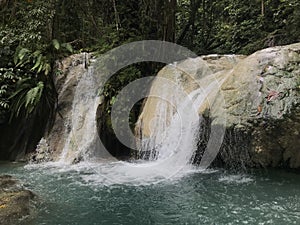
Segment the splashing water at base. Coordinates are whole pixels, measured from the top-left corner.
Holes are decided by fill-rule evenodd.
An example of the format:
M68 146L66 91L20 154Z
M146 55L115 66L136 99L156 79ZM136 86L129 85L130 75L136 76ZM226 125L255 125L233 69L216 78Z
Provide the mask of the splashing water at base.
M134 163L119 162L112 164L97 171L101 175L106 174L106 178L114 178L109 181L112 183L126 183L131 184L144 185L161 182L165 180L176 180L194 172L201 172L203 170L192 165L193 158L197 147L197 138L199 134L199 130L201 119L198 113L198 109L212 91L218 90L219 83L216 80L204 88L200 88L192 92L180 101L176 100L173 109L174 111L170 110L169 105L162 100L157 108L157 117L153 119L153 129L150 137L141 140L141 146L140 150L141 156L141 160ZM178 96L174 96L174 100ZM94 179L98 179L96 176Z
M151 162L146 163L142 166L138 165L139 175L145 174L151 180L151 176L160 178L161 179L172 179L180 177L195 170L192 163L195 152L197 149L197 141L201 119L197 111L199 107L204 101L207 94L214 90L217 83L213 83L204 89L198 89L189 94L183 101L175 105L176 112L170 117L170 113L166 113L160 114L161 112L167 112L169 105L160 102L157 111L160 115L162 115L153 119L154 128L150 136L141 140L141 158L144 160L148 160Z
M300 218L300 204L299 175L280 171L263 171L259 170L250 175L242 174L238 175L223 171L206 171L190 174L181 179L174 181L168 181L154 185L129 185L117 184L111 185L95 172L86 162L73 165L57 167L49 164L32 165L24 167L17 164L1 164L0 173L10 174L22 180L26 186L39 196L40 201L37 208L36 217L28 221L21 221L25 225L42 224L52 225L83 224L92 225L101 223L105 225L114 224L216 224L299 224ZM108 162L107 167L112 166Z

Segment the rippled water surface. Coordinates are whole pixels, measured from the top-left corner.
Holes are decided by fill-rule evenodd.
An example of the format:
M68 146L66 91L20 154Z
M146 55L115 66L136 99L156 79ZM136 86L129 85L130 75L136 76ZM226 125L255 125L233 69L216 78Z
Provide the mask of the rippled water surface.
M146 224L281 224L300 224L300 175L279 171L258 171L247 174L236 174L218 170L199 171L193 170L179 177L162 179L155 183L142 183L129 177L129 182L125 182L127 174L125 170L119 174L111 173L116 179L109 177L109 168L115 166L108 164L65 166L46 165L38 166L26 166L19 164L0 164L0 173L10 174L21 179L25 186L35 192L40 197L37 206L37 217L26 224L45 224L49 225L66 224ZM126 166L116 168L126 170ZM101 170L106 176L100 175ZM135 167L138 173L139 167Z

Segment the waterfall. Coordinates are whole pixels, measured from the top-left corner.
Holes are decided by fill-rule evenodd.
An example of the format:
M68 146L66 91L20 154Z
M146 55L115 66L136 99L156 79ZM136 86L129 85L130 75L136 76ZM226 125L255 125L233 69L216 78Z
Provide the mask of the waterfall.
M220 79L215 73L211 73L203 60L199 59L192 59L179 63L175 63L166 67L171 70L167 71L162 70L163 76L171 77L173 86L169 86L162 82L161 85L152 85L158 92L159 98L155 100L155 103L149 111L144 107L143 112L140 117L144 114L151 112L149 115L153 116L146 135L146 127L143 126L143 119L138 120L137 125L141 130L141 138L138 144L140 155L139 159L129 162L117 161L112 157L110 157L108 153L102 146L97 132L97 124L96 119L97 109L100 103L100 98L98 95L99 81L94 66L90 66L78 79L79 79L75 88L71 112L64 122L67 128L65 132L64 143L63 148L58 161L58 165L72 164L74 162L81 162L78 164L62 168L67 169L82 169L90 171L82 176L87 181L96 181L102 184L121 184L119 183L149 184L161 181L167 179L176 179L196 170L192 164L197 148L200 124L202 119L200 115L199 110L209 102L218 91L220 83ZM189 78L183 76L182 71L188 71L188 75L192 75L192 80L182 81ZM96 160L99 153L104 160ZM157 98L149 96L147 102ZM159 80L160 75L158 75L156 80Z
M200 130L199 129L202 118L198 112L202 105L207 103L208 98L214 95L213 93L217 92L220 81L216 80L214 75L210 75L202 80L209 80L212 82L201 82L208 85L202 85L197 89L184 96L173 90L160 89L165 93L161 93L162 98L157 101L155 116L151 119L150 130L150 134L147 136L140 135L139 146L140 159L145 160L154 161L158 164L162 164L165 170L182 170L191 168L192 163L197 149L197 144ZM166 95L169 95L168 99L173 103L165 102ZM174 79L178 82L177 85L181 85L179 79ZM142 121L137 122L142 124Z
M89 158L99 147L99 140L97 132L96 116L97 108L99 104L100 100L97 95L98 91L98 83L94 74L94 67L90 66L87 71L83 74L78 83L76 87L75 94L72 105L72 111L71 118L69 118L67 126L68 126L69 132L67 137L65 143L64 147L60 156L60 162L66 162L70 163L76 161Z
M199 115L199 109L208 101L212 101L218 91L221 80L213 74L204 77L199 88L189 92L187 95L181 95L172 88L166 89L158 87L162 95L158 100L156 106L152 105L151 106L155 113L151 112L154 116L151 120L149 136L143 134L144 125L142 119L138 120L137 127L141 129L140 140L138 144L140 152L140 159L136 161L126 162L119 161L117 162L106 162L92 166L93 170L98 174L84 175L85 182L95 182L101 185L123 184L138 185L144 185L158 183L167 180L176 180L190 173L199 172L204 172L201 168L197 168L192 165L193 158L197 149L197 145L201 120L202 119ZM153 102L156 97L148 97L147 101ZM170 102L164 101L168 94ZM178 78L177 83L180 87L180 82ZM140 118L146 115L142 113ZM143 111L145 114L145 106ZM207 173L211 172L208 169ZM176 76L176 73L172 75Z

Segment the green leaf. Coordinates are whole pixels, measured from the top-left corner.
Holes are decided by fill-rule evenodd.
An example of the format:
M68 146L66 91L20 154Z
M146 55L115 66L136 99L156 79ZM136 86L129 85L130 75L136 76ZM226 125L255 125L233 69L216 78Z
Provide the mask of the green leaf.
M41 82L38 82L37 86L31 89L27 92L26 97L25 107L27 111L28 115L29 114L32 112L39 102L41 98L44 87L44 83L40 81Z
M42 62L39 66L38 71L37 69L37 73L40 73L42 71L43 67L43 63Z
M3 109L8 109L9 107L8 103L5 102L0 100L0 107L5 108Z
M41 52L42 51L38 50L34 52L33 55L35 57L39 57L37 56L41 55Z
M8 99L12 99L20 95L22 92L26 91L26 89L30 88L31 84L29 83L31 79L32 78L25 78L27 79L22 79L17 82L16 85L16 91L13 93L12 94Z
M18 54L14 54L14 64L16 65L18 62Z
M31 69L32 71L36 69L36 68L40 66L42 57L41 53L38 57L38 58L35 64Z
M18 53L18 58L22 61L28 52L29 52L31 51L25 48L22 48Z
M45 75L47 76L51 70L51 68L50 64L46 63L45 66L44 71L45 69Z
M52 42L53 45L56 50L59 50L60 48L60 44L58 40L57 39L53 39Z
M73 53L73 49L71 44L69 43L63 43L62 46L63 47L71 53Z
M0 91L0 95L2 95L6 93L8 91L1 89Z

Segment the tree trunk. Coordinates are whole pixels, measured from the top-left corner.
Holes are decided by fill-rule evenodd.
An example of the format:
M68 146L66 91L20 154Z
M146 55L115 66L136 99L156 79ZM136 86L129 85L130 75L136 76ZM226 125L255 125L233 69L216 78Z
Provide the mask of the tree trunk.
M191 0L191 5L190 10L189 17L188 21L181 32L176 42L176 43L181 44L183 41L191 26L192 26L193 29L192 29L194 32L195 17L196 19L197 12L202 2L202 0L196 0L196 3L195 0Z
M170 1L165 1L164 14L163 34L163 40L166 41L171 42L175 42L175 29L176 15L176 11L177 1L175 0L168 0Z

